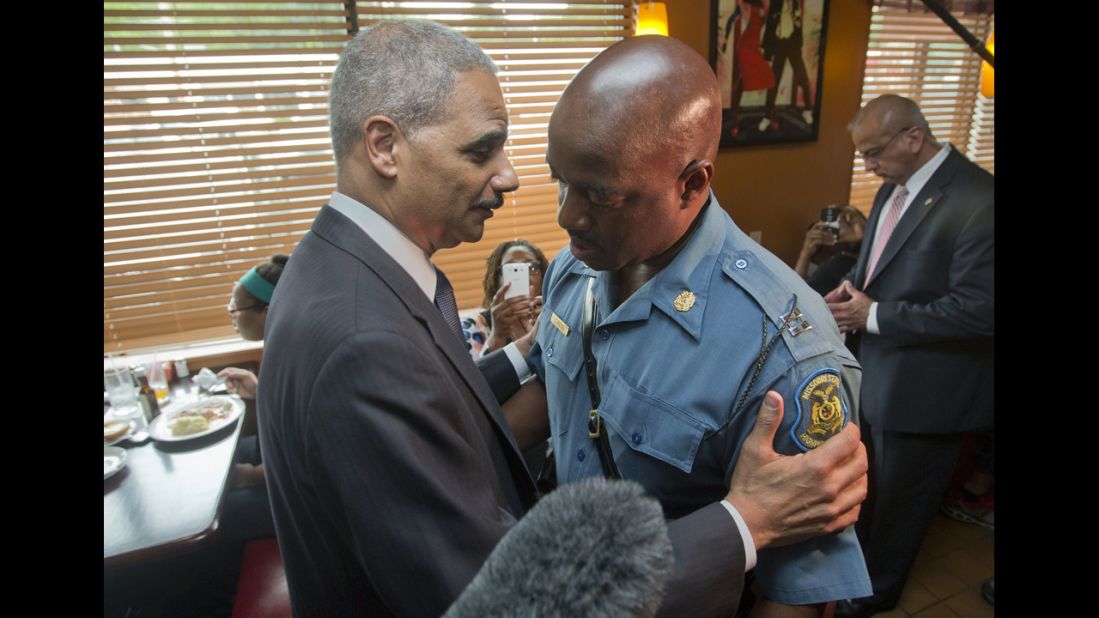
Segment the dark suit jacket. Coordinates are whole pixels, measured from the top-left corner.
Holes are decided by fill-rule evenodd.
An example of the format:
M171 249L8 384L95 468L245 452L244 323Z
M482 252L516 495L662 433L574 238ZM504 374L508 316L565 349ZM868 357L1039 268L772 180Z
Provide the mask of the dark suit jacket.
M876 227L894 185L884 184L875 197L859 259L846 277L878 303L877 316L880 335L861 332L850 341L863 368L861 407L865 420L883 430L919 433L959 432L992 425L994 314L994 177L953 149L910 205L888 241L875 272L867 285L864 277Z
M502 349L483 356L475 363L489 385L497 402L502 404L518 391L521 385L510 361Z
M409 275L351 221L330 207L324 207L286 265L268 312L258 406L264 410L259 425L271 503L295 616L439 616L457 597L504 534L536 499L534 486L496 401L516 390L515 374L502 352L486 358L477 369L463 345ZM717 502L668 525L677 567L666 586L662 614L673 616L729 615L735 609L743 586L744 548L733 520Z
M296 249L281 278L269 309L258 405L263 411L259 427L273 512L295 616L390 615L439 616L471 580L496 543L536 500L536 491L493 394L462 343L410 276L346 217L326 206Z

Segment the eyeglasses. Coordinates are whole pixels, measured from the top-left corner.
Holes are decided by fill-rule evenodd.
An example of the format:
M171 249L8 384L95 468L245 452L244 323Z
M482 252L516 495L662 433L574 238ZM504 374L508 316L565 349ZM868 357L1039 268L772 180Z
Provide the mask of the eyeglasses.
M260 304L244 307L237 307L231 303L227 307L228 312L231 316L235 316L238 313L243 311L252 310L262 309L265 305Z
M869 150L860 154L861 157L865 160L877 159L892 142L899 136L913 128L911 125L902 129L895 133L885 144Z
M510 262L508 263L523 264L528 264L530 274L541 274L542 270L538 262L524 262L518 261L520 262Z

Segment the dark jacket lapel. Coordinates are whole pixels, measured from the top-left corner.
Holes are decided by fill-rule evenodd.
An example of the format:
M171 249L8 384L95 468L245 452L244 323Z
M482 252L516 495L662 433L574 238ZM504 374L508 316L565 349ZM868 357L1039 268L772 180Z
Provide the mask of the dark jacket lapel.
M352 221L326 204L319 212L310 229L319 236L357 258L367 267L379 276L407 308L411 315L428 329L435 344L470 388L487 412L497 431L508 442L515 453L520 452L489 386L473 362L463 344L445 321L442 315L408 273Z
M912 202L897 225L887 243L876 267L875 273L865 284L870 284L877 274L882 272L898 254L905 243L943 196L943 188L950 184L956 172L959 154L955 150L951 150L946 159L928 180Z

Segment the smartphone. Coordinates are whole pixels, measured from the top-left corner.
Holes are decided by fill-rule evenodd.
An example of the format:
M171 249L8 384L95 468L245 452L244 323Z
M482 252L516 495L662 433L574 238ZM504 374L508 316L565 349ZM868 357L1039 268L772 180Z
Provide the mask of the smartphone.
M522 262L510 262L502 265L502 276L501 287L511 282L511 286L505 294L505 298L510 298L518 296L529 296L530 282L529 264Z
M823 222L827 223L828 230L838 239L840 230L838 219L841 211L840 207L831 206L821 209L820 220Z

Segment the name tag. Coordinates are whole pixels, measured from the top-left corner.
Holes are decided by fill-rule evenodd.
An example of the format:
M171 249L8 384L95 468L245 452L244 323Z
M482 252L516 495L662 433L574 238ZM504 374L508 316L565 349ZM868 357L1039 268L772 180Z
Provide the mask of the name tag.
M557 328L564 336L568 336L570 330L568 325L560 318L554 313L551 313L551 324Z

